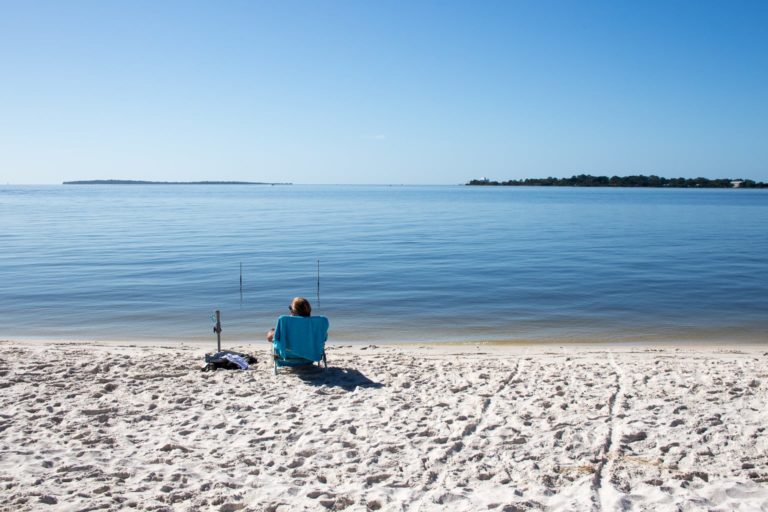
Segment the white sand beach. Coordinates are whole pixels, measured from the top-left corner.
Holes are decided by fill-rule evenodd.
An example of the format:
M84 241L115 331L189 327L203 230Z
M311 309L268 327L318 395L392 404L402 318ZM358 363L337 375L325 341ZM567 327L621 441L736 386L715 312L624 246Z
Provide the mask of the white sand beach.
M260 363L251 371L200 372L206 347L198 345L2 341L0 349L0 510L243 510L266 511L311 510L418 510L499 511L540 510L768 510L768 348L756 346L482 346L329 346L327 372L283 370L274 377L266 343L226 348L256 352Z

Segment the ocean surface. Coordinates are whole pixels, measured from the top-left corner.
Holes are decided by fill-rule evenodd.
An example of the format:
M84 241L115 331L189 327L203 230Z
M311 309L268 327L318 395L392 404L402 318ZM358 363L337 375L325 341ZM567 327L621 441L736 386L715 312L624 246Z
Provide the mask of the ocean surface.
M211 314L221 309L224 342L260 341L294 296L306 296L317 312L331 318L331 341L360 343L397 341L622 342L696 341L768 343L768 190L737 190L370 186L62 186L0 186L0 339L40 338L84 340L214 340Z

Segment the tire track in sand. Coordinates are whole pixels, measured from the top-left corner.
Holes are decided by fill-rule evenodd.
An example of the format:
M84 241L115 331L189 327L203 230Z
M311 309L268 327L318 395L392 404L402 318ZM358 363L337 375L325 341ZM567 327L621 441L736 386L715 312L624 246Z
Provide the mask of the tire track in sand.
M603 447L601 460L594 475L592 485L592 492L593 512L605 510L618 510L616 496L611 484L616 459L618 455L621 437L620 426L617 419L625 397L627 385L625 372L617 363L612 352L608 351L608 357L609 363L615 371L615 383L616 389L609 399L609 429Z
M460 439L449 449L446 459L440 470L439 475L429 484L429 488L416 503L415 510L421 510L424 505L428 504L427 500L435 494L445 491L444 486L445 481L459 456L463 451L465 447L470 446L477 436L488 429L487 412L495 402L500 392L519 376L522 370L524 361L529 351L528 348L517 360L515 366L491 394L491 395L483 400L477 416L478 420L465 427Z

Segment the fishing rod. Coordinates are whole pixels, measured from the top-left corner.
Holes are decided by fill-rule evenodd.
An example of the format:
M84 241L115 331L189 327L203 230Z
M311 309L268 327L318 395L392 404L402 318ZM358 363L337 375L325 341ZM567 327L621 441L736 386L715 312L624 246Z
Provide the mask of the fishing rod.
M320 309L320 261L318 258L317 263L317 285L316 289L317 305L317 310L319 313Z

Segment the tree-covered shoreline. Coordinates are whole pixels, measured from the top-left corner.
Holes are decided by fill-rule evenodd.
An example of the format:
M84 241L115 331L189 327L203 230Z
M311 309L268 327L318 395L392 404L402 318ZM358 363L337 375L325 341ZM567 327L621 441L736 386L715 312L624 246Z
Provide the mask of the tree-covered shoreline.
M653 175L647 176L643 175L619 176L596 176L581 174L566 178L557 178L553 177L541 178L528 178L520 180L494 181L483 178L469 181L466 185L471 186L555 186L586 187L623 187L682 188L768 188L768 184L747 179L735 179L727 178L719 179L695 178L666 178Z

